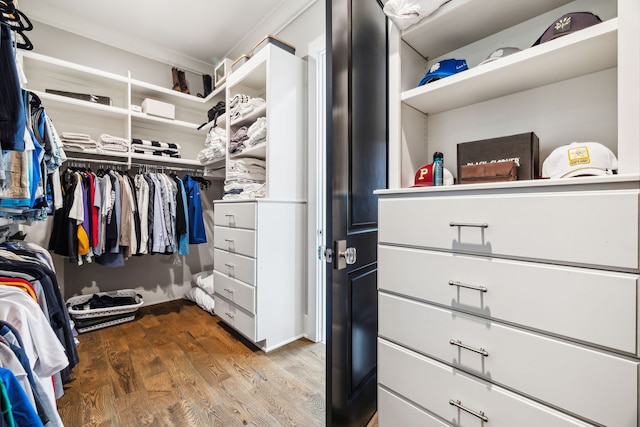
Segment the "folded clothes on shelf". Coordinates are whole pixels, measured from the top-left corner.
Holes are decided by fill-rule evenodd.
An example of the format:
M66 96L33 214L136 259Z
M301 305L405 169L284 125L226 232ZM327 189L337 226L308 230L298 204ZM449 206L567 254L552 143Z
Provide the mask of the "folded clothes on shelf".
M106 151L123 152L128 152L130 144L127 139L107 134L101 134L99 140L100 148Z
M131 145L134 153L154 156L180 158L180 145L175 143L169 143L157 141L152 141L134 138Z
M59 135L62 142L64 148L73 151L79 151L94 150L98 148L98 141L92 140L90 135L81 133L67 132L63 132Z
M256 98L243 94L238 94L234 96L229 104L229 108L228 112L229 118L232 121L245 117L254 111L263 107L266 105L266 101L262 98L256 97Z
M202 164L207 164L220 159L224 159L226 154L226 131L219 127L214 127L209 129L205 142L205 148L198 153L197 158Z
M242 158L240 159L232 159L228 161L227 168L227 178L224 185L224 193L223 200L236 199L248 199L266 197L266 186L265 182L266 176L266 161L254 158Z

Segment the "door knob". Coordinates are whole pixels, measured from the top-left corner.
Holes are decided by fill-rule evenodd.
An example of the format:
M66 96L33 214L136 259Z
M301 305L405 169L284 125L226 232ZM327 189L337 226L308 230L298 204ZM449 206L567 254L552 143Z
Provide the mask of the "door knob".
M352 247L349 247L339 253L339 256L344 258L347 265L350 265L355 264L357 257L357 253L356 248Z
M346 247L346 240L335 241L335 252L339 255L336 257L337 265L334 266L338 270L345 269L347 265L351 265L356 263L357 257L357 252L355 247Z

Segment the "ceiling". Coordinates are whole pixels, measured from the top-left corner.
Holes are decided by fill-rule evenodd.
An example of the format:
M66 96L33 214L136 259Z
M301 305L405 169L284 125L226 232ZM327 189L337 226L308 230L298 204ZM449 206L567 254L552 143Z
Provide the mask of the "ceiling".
M76 0L16 0L17 7L32 20L49 25L145 56L160 59L174 58L173 62L178 63L192 60L214 65L250 40L252 45L264 35L275 34L289 22L309 7L315 0L120 0L98 1Z

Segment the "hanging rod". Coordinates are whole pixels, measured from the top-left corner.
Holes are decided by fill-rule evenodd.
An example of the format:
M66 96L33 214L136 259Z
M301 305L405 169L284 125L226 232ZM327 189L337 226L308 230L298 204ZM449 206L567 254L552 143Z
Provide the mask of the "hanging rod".
M89 162L107 164L111 164L129 166L129 163L127 162L114 161L106 159L93 159L87 158L71 157L67 156L67 162Z
M166 169L173 171L179 171L191 173L195 175L200 174L204 175L204 170L194 167L186 167L167 165L161 165L142 163L132 163L130 167L137 167L141 169L154 170L160 170L164 171Z
M103 164L127 166L129 168L136 168L154 170L162 170L166 169L174 171L179 171L190 172L194 174L204 174L204 171L200 168L194 166L190 167L175 166L166 164L156 164L133 162L129 163L129 162L114 161L106 159L96 159L73 157L68 157L67 162L83 162L90 163L90 162Z

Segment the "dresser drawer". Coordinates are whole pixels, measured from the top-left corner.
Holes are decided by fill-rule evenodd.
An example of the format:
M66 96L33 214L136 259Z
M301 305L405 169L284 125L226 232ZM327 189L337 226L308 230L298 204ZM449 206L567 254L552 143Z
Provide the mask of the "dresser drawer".
M256 229L256 203L216 203L214 206L214 225L237 228Z
M443 419L450 421L454 425L464 427L490 426L495 427L555 427L578 426L586 427L591 425L515 394L509 391L438 362L410 351L380 338L378 344L378 383L388 388L421 406ZM482 412L488 421L483 424L480 418L464 411L453 405L450 401L463 406L477 413ZM629 421L618 426L636 426ZM522 370L528 368L521 365Z
M616 268L637 270L639 266L638 238L639 234L638 206L639 199L637 190L622 190L613 192L567 192L563 193L448 196L390 197L379 199L379 243L388 243L475 254L543 260L580 265L606 266Z
M225 322L244 335L252 341L257 341L256 336L256 320L254 316L244 311L228 301L216 295L214 297L215 313Z
M218 271L230 277L235 278L250 285L255 285L256 279L256 259L218 249L214 249L214 270Z
M380 290L404 295L488 317L638 355L638 274L618 273L582 268L555 266L548 264L515 261L378 245L378 285ZM486 291L480 291L477 287L484 287Z
M381 293L379 297L379 336L393 341L497 383L508 386L515 390L607 426L637 425L638 397L638 361L633 361L508 326L482 318L437 307L404 298ZM421 334L406 325L428 325ZM615 395L616 405L601 405Z
M382 387L378 387L378 392L377 396L378 402L378 425L381 427L395 426L408 427L448 427L449 425L440 421L412 403L396 395Z
M255 258L256 254L256 240L255 231L214 226L214 247L220 249L234 253L236 253Z
M235 279L229 277L215 270L214 271L214 281L215 293L243 308L251 313L255 314L256 310L255 287L246 284Z

